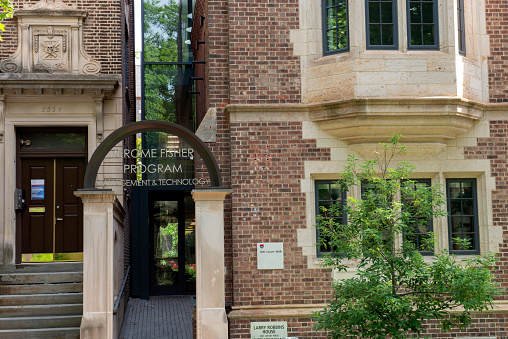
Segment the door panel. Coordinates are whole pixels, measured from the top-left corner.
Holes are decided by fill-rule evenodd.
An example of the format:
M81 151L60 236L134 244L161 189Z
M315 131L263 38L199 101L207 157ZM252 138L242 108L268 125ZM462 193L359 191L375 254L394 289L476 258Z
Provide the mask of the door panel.
M74 191L81 188L84 180L85 159L56 159L56 184L55 215L56 219L55 228L55 253L62 253L83 252L83 229L82 206L81 200L74 195Z
M53 194L54 176L53 159L28 159L22 161L22 187L25 192L26 207L22 213L22 253L46 253L53 252ZM39 180L37 183L32 180Z
M150 295L179 294L195 294L195 256L193 227L194 217L194 204L191 196L184 191L157 191L149 193L148 209L150 249Z
M83 229L82 204L79 198L72 193L82 187L87 161L83 158L45 158L39 159L23 158L21 162L22 172L22 187L25 192L26 208L23 209L21 216L21 249L23 254L34 253L52 253L51 259L56 260L55 253L74 253L83 251Z

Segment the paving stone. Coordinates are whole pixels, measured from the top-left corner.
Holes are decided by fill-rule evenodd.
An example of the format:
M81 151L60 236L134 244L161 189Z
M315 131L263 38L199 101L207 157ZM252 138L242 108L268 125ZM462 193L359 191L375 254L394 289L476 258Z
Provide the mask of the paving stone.
M120 339L145 339L149 338L154 339L193 339L192 318L192 312L194 308L193 296L159 296L157 297L151 297L150 300L136 299L130 299L128 304Z

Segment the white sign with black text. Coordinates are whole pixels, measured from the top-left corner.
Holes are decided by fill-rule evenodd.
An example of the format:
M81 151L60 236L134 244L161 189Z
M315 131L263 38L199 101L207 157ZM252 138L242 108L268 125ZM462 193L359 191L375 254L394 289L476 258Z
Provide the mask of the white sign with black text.
M287 322L251 322L251 339L283 339L287 337Z
M284 269L284 262L283 243L257 243L257 265L259 270L276 269Z

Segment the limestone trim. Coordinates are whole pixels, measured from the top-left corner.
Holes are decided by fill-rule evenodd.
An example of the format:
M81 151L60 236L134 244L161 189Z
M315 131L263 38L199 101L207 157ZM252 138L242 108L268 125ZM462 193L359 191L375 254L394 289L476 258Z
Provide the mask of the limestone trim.
M313 305L298 306L288 305L280 305L273 307L268 306L258 307L233 307L233 310L228 315L228 319L233 320L242 320L275 318L279 319L294 318L309 318L313 317L312 313L323 310L323 308L327 306L327 304L321 304L317 305L313 304Z
M34 5L25 5L23 9L15 11L14 15L18 20L18 46L16 51L6 59L0 61L0 71L6 73L54 73L87 74L98 74L101 70L101 64L97 61L92 59L85 51L83 44L83 24L89 13L77 10L75 5L68 5L58 0L42 0Z
M313 317L312 313L323 310L323 308L328 306L328 304L320 304L318 305L298 306L287 305L267 306L234 308L228 315L228 319L233 320L244 320L271 319L309 318ZM508 301L499 300L493 302L494 308L486 310L482 312L471 312L478 314L480 313L485 314L508 314ZM451 310L452 313L460 312L464 309L458 308Z
M302 102L313 102L351 97L422 96L437 96L450 95L479 100L488 100L488 67L487 56L490 55L489 38L486 32L485 1L465 0L465 12L466 56L460 55L458 50L457 13L454 1L438 0L438 21L439 50L430 51L408 50L407 12L406 1L397 1L398 42L398 50L367 50L366 17L365 1L349 1L349 51L324 57L322 38L322 1L311 1L305 0L299 2L299 27L290 31L290 40L293 46L293 54L300 57Z
M404 141L407 146L418 150L423 154L430 155L440 153L446 146L446 141L470 130L477 121L481 120L488 105L483 103L456 97L432 97L428 98L412 97L397 97L377 98L361 97L307 104L267 105L228 105L225 110L232 122L255 121L297 121L314 123L323 131L355 148L356 153L365 155L370 154L379 142L385 142L395 133L404 135Z
M197 188L191 191L191 193L194 199L194 200L205 201L224 201L226 195L232 193L232 190L228 188Z
M225 289L224 236L224 198L233 190L222 188L201 188L192 190L192 196L195 202L196 244L196 265L201 268L197 271L196 288L196 338L201 339L228 338L227 316L225 310Z
M3 90L3 94L11 96L24 94L35 95L55 95L55 91L65 95L79 95L86 94L95 95L95 92L100 91L106 95L111 95L116 89L121 81L121 76L113 75L58 74L0 74L0 90Z
M72 10L76 9L76 5L69 4L65 4L63 1L59 0L42 0L37 3L32 5L28 4L25 4L23 8L26 10L49 9L47 10Z
M96 189L92 190L88 189L82 189L74 192L74 195L81 198L84 203L111 203L115 203L116 198L116 194L112 190L108 189ZM124 209L120 210L120 212ZM122 213L125 214L125 212Z
M5 95L1 94L4 92L0 89L0 143L4 143L5 125Z

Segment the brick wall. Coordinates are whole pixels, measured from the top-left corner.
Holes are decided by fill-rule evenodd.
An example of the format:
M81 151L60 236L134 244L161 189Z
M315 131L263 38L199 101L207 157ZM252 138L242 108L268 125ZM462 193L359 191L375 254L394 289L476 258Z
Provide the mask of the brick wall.
M496 178L496 186L492 193L492 206L493 226L502 228L503 232L503 239L499 239L500 244L498 256L498 265L495 272L498 281L505 289L508 288L508 213L506 205L508 194L508 158L506 149L508 144L508 121L490 121L490 137L486 138L478 138L477 146L473 147L465 147L464 152L466 159L489 159L491 164L491 175ZM500 298L508 300L506 293Z
M278 1L262 0L253 1L233 0L229 2L229 44L231 95L231 104L292 103L300 102L300 63L298 57L293 56L293 48L289 40L289 29L298 29L299 25L298 10L298 0L282 0Z
M122 57L121 38L121 4L120 0L65 0L64 3L71 5L77 5L77 9L87 11L89 15L84 24L84 41L85 51L95 60L101 63L102 67L102 74L121 74ZM2 37L0 52L0 60L6 58L16 50L18 44L17 39L18 34L17 29L17 22L15 18L5 20L6 30L0 34ZM15 10L20 9L26 4L34 4L39 1L34 0L12 0Z
M504 0L486 0L485 5L486 9L487 33L490 37L490 45L489 70L489 86L490 102L508 102L508 50L506 47L506 41L508 38L508 27L506 24L506 19L508 16L508 3Z
M331 275L328 269L307 269L307 260L297 242L297 229L306 228L306 204L304 195L301 191L300 181L304 176L304 161L320 160L324 161L330 158L329 150L317 148L315 141L302 139L301 122L277 122L259 123L235 123L231 125L231 140L232 144L231 169L233 238L233 292L234 306L308 304L322 303L329 299L331 288ZM284 242L284 270L257 270L257 242Z
M205 9L205 30L204 35L206 43L204 46L205 50L205 59L206 63L204 69L206 85L205 92L206 108L217 108L217 142L208 144L216 159L220 168L224 187L230 187L230 158L229 125L228 119L225 115L224 108L229 102L229 71L228 30L228 2L224 0L208 0ZM232 300L232 262L231 207L231 197L227 196L225 202L225 260L226 274L225 278L226 302L231 304Z

